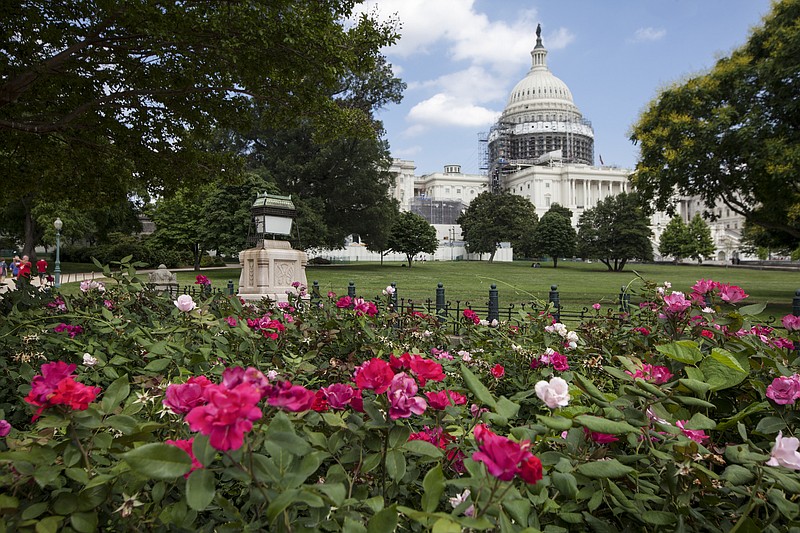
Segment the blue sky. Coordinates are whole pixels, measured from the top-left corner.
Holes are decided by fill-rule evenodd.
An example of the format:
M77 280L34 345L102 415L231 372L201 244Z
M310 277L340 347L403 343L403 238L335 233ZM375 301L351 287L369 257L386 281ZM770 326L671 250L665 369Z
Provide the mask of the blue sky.
M382 109L377 116L384 122L393 157L415 161L418 175L439 171L447 164L460 164L465 173L478 173L480 157L479 132L487 132L507 103L509 91L529 70L536 25L541 22L549 69L569 86L576 104L586 118L592 121L595 132L595 160L633 169L639 151L628 139L628 131L646 105L662 88L712 67L716 59L729 53L747 40L749 32L771 8L768 0L367 0L361 9L378 11L381 17L397 16L402 24L400 42L384 51L398 76L408 84L402 103Z

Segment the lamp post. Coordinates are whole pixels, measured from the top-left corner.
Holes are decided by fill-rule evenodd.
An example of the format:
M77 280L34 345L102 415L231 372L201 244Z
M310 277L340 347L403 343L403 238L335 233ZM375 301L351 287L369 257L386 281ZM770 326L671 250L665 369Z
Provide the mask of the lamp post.
M451 261L455 260L454 259L454 253L453 249L455 237L455 228L451 227L449 231L450 235L449 234L450 239L451 257Z
M60 256L60 235L63 224L59 216L54 222L54 226L56 230L56 255L54 271L54 284L55 288L59 288L61 284L60 275L61 275Z
M254 244L263 244L266 235L290 235L292 227L292 221L296 217L297 212L290 196L273 195L264 193L258 195L254 203L251 207L251 212L255 226Z

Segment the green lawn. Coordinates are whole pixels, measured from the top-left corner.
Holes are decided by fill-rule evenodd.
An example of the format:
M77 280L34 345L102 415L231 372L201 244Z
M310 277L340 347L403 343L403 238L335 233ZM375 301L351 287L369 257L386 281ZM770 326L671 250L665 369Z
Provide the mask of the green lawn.
M497 284L501 305L529 301L536 298L546 301L551 284L557 284L563 306L580 307L598 302L611 305L617 303L620 287L629 285L636 291L642 284L638 276L661 283L671 281L673 290L688 291L697 279L706 278L742 286L750 296L747 303L767 303L767 314L781 316L790 312L792 299L796 289L800 288L800 272L689 265L630 264L620 273L608 272L602 263L560 262L557 269L552 269L552 263L543 263L541 268L531 268L531 263L519 261L511 263L461 262L437 262L415 263L411 270L398 263L354 263L346 265L312 266L307 268L308 282L318 281L322 292L332 291L345 295L349 281L355 282L358 295L374 298L391 282L396 282L400 297L417 300L434 299L436 286L440 281L444 286L447 300L469 301L482 306L487 299L490 285ZM223 288L230 278L238 286L239 269L216 269L203 271L213 282L215 287ZM195 272L177 272L180 284L194 283Z

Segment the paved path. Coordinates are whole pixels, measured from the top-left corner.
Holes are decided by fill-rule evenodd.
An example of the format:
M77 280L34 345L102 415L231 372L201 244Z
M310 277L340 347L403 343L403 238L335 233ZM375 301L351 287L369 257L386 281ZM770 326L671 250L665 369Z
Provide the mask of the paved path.
M105 278L102 272L88 272L86 273L61 273L61 283L63 284L88 280ZM15 289L15 281L8 277L0 283L0 294ZM239 268L240 264L230 264L223 267L204 267L201 272L212 270L227 268ZM172 272L180 272L195 271L191 266L187 268L180 268L168 269ZM137 275L144 276L157 269L137 270ZM38 276L33 276L31 282L35 286L40 286L39 280ZM49 274L54 275L51 271Z

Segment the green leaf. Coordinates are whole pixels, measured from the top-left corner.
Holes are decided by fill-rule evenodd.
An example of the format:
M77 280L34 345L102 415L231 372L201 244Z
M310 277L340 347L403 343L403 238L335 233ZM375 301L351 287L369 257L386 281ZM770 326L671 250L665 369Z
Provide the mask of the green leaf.
M195 457L203 466L207 467L212 463L216 456L216 451L209 443L209 437L198 433L194 438L192 448Z
M654 511L645 511L640 515L643 521L655 525L669 525L674 523L677 519L676 514L664 511Z
M131 469L148 478L155 479L173 479L188 473L191 468L191 459L186 452L172 445L161 443L151 443L138 447L120 456L130 465Z
M123 415L112 415L105 420L108 426L121 432L124 434L131 434L137 430L137 420L131 416Z
M398 523L398 518L397 505L394 504L376 513L368 522L367 527L367 533L378 533L391 532L396 530Z
M783 419L776 417L765 417L760 420L755 429L755 431L764 435L768 435L775 434L785 429L786 425L785 421Z
M396 426L390 431L389 436L389 448L395 448L403 444L408 441L408 438L411 432L410 428L406 426Z
M583 391L598 404L602 407L608 406L608 400L602 392L595 386L593 382L577 372L573 374L574 380Z
M117 379L109 385L103 394L103 398L101 404L102 411L105 413L110 413L123 401L130 395L130 389L128 375L126 374Z
M568 499L572 500L576 499L578 492L577 482L575 477L570 473L556 472L551 473L551 480L553 484L558 490L562 494Z
M462 527L457 523L448 518L439 518L434 523L432 529L431 528L432 533L462 533Z
M98 522L98 517L96 512L77 512L70 515L70 523L74 529L80 533L91 533L97 530Z
M172 359L160 358L161 359L156 359L147 364L144 370L155 372L160 372L166 369L173 361Z
M520 406L519 404L508 399L504 397L500 397L496 402L495 412L501 416L507 419L513 419L517 414L519 412Z
M422 496L422 510L426 512L434 512L438 506L442 494L445 488L444 477L441 465L438 465L426 474L423 480L423 485L424 493Z
M733 355L732 353L721 348L716 347L713 348L710 356L715 360L723 364L723 365L736 371L746 373L747 371Z
M65 517L59 516L49 516L41 520L36 523L35 528L36 533L58 533L61 524Z
M591 478L617 478L622 477L634 471L634 469L621 463L616 459L612 459L601 461L594 461L581 464L577 466L577 472Z
M330 413L325 412L321 413L323 421L329 426L334 427L339 427L346 428L347 426L346 422L342 418L341 414L335 413Z
M704 359L699 366L706 378L706 382L710 385L712 390L716 391L721 390L735 386L742 382L749 374L747 372L743 372L733 369L711 357ZM734 355L742 367L749 364L745 355Z
M551 417L537 414L536 417L539 422L545 426L551 429L558 431L563 431L567 430L571 428L573 424L571 419L560 416L555 416Z
M656 350L668 357L677 361L687 364L695 364L703 359L703 355L696 342L687 340L672 342L671 344L656 346Z
M289 453L296 456L303 456L310 452L311 448L306 440L293 433L278 431L268 433L268 439L271 444L276 444Z
M496 401L487 387L462 363L460 366L462 376L467 386L481 404L488 406L495 410L496 406Z
M386 455L386 471L390 478L396 482L400 481L404 477L406 470L406 462L402 451L396 450L389 450Z
M614 421L603 418L590 415L578 415L574 420L591 431L616 435L626 433L640 433L640 430L626 422Z
M755 474L749 469L739 465L732 464L726 467L720 477L722 479L729 482L735 486L748 484L755 479Z
M269 506L268 506L266 515L270 523L274 522L277 517L286 509L296 501L300 491L297 489L289 489L282 492L270 502Z
M725 430L738 424L739 421L752 414L760 412L765 410L770 409L770 404L766 401L762 402L754 402L744 409L740 411L734 416L724 420L719 423L717 429L721 431ZM745 436L742 440L746 440Z
M442 456L443 453L441 449L426 441L418 440L413 440L406 442L403 446L404 449L415 454L438 459Z
M756 316L762 313L766 309L766 304L761 303L757 304L751 304L743 306L738 309L739 314L749 316Z
M212 502L215 495L215 477L213 472L204 468L200 468L192 472L189 476L186 483L186 501L190 508L199 511L203 510Z
M695 413L691 418L686 424L686 429L697 430L711 430L716 429L717 425L715 421L707 417L700 413Z
M711 388L710 384L698 380L688 378L690 379L679 379L679 383L685 386L697 395L702 396L706 394Z

